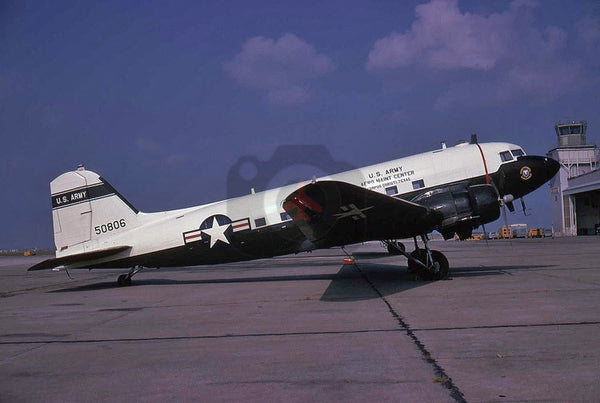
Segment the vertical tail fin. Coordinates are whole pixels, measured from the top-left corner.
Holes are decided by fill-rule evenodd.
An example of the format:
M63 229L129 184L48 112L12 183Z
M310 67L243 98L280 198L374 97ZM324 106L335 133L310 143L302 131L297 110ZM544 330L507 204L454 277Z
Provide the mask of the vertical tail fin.
M97 174L80 167L75 171L67 172L59 176L51 182L53 226L57 257L91 251L96 248L92 245L98 245L95 241L102 236L116 235L129 229L137 227L140 223L139 211L134 207L107 182Z

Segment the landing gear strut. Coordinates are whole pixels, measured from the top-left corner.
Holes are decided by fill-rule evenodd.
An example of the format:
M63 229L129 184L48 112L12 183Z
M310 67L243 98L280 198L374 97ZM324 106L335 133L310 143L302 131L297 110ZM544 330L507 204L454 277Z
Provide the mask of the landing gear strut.
M394 241L384 241L388 246L389 249L394 248L398 254L404 255L408 260L408 272L414 275L415 279L420 279L428 281L447 278L449 271L449 264L447 258L440 252L429 248L427 236L425 234L420 236L425 248L419 248L417 242L417 237L414 238L415 248L414 252L408 253L402 248L398 247Z
M143 266L135 266L131 268L127 274L123 274L118 276L117 282L120 287L127 286L131 286L132 282L131 279L134 275L143 270Z

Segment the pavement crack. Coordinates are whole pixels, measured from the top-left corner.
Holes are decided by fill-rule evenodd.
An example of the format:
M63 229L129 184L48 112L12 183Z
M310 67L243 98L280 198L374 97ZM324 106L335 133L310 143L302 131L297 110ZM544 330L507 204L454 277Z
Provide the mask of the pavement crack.
M600 325L600 321L580 321L576 322L562 322L544 323L522 324L513 324L491 325L470 326L454 327L426 328L411 329L415 332L443 331L466 330L489 329L521 328L549 327L576 326Z
M362 271L358 265L354 263L354 265L362 277L385 304L391 314L397 321L402 331L405 332L421 353L424 361L432 366L435 375L434 382L439 383L450 391L450 395L456 402L466 402L463 394L444 369L433 357L424 344L416 335L409 325L400 314L396 311L392 305L374 283L369 278L366 273Z
M378 333L400 332L402 329L395 328L391 329L371 329L355 330L333 331L292 332L272 333L223 334L221 335L202 335L180 336L144 337L92 339L78 339L38 340L6 341L0 341L0 345L54 344L74 344L97 343L126 342L134 342L175 341L195 340L204 339L250 338L271 337L308 336L315 335L344 335L355 334Z
M225 385L229 386L244 385L264 385L273 384L294 385L304 387L316 385L322 385L333 386L350 384L355 385L365 385L386 386L404 384L415 384L414 380L405 381L381 379L368 380L360 379L315 379L302 381L283 379L258 379L254 380L224 381L209 382L208 385Z

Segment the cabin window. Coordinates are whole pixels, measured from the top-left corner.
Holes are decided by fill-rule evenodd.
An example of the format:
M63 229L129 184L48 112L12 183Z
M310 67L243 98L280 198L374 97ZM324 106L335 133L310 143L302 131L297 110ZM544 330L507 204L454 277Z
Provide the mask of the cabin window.
M522 149L513 149L515 150L511 150L513 156L516 158L524 155L524 153Z
M290 215L286 212L281 212L280 215L281 221L287 221L292 219Z
M386 190L386 194L390 196L398 194L398 190L397 186L390 186L392 187L388 187L384 190Z
M505 152L501 152L500 155L502 162L507 162L513 160L512 154L508 151L503 151Z
M419 189L425 187L423 178L422 180L413 181L412 184L414 190Z
M262 217L263 218L259 218L255 219L255 227L261 227L266 225L266 218Z

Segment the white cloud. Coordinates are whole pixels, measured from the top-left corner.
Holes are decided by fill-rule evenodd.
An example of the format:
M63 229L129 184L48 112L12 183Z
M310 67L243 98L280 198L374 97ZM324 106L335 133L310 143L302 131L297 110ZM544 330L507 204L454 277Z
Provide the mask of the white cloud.
M315 48L295 35L289 33L276 40L259 36L249 39L242 46L242 50L230 61L224 64L224 69L229 75L240 84L265 92L269 101L274 104L300 104L308 101L311 97L310 81L323 76L335 70L336 66L328 56L317 53Z
M467 13L461 13L456 0L433 0L415 7L416 19L413 23L410 30L404 34L393 33L377 41L369 54L367 69L374 71L381 69L392 69L413 64L422 65L439 69L467 68L485 70L492 68L509 53L513 31L512 26L516 13L523 12L522 7L512 6L509 11L502 14L493 14L488 17Z
M458 101L472 97L476 104L502 103L517 97L527 96L549 100L575 90L582 85L584 72L578 59L569 53L567 46L568 36L565 30L555 27L538 28L535 23L534 12L537 4L529 1L514 0L505 12L482 15L459 11L457 0L432 0L415 8L415 19L409 30L403 33L393 33L376 41L369 54L366 66L367 71L387 75L406 73L410 67L439 75L452 73L450 89L441 87L443 93L436 103L436 107L449 107ZM460 94L451 94L456 90Z

